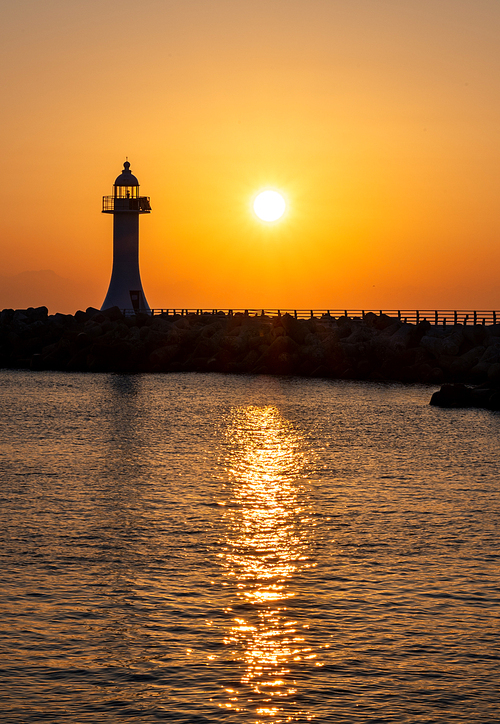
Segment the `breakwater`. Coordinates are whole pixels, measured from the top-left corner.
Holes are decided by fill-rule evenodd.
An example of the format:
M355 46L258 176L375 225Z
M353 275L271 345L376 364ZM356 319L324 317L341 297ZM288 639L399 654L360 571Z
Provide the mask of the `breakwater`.
M449 382L496 383L500 382L500 324L431 323L427 318L416 323L386 314L367 313L358 317L328 314L297 319L294 314L208 313L169 313L125 315L117 308L101 311L92 308L69 315L58 314L48 315L46 306L21 310L5 309L0 314L0 367L51 370L105 372L154 372L209 371L229 373L277 374L348 379L436 383Z

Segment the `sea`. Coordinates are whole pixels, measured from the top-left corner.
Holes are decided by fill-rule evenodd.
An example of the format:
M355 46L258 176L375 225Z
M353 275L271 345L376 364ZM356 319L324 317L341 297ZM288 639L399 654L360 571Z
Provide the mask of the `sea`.
M489 723L500 720L500 572L499 568L500 414L484 410L435 408L428 404L435 387L301 378L184 373L159 375L89 374L0 370L0 722L5 723L96 724L170 722L174 724L395 723Z

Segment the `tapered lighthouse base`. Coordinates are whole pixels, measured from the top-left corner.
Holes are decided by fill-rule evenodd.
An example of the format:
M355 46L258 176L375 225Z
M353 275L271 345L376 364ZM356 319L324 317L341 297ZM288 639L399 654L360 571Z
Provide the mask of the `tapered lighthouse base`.
M134 314L138 312L150 312L150 308L147 302L142 285L139 268L138 242L139 236L139 213L122 212L114 212L113 235L113 268L109 288L101 310L116 306L120 308L125 314Z
M101 311L113 307L118 307L127 315L132 315L138 312L149 312L151 311L144 294L140 280L138 284L133 278L127 285L127 289L123 291L121 283L117 289L112 280L105 299L101 307Z

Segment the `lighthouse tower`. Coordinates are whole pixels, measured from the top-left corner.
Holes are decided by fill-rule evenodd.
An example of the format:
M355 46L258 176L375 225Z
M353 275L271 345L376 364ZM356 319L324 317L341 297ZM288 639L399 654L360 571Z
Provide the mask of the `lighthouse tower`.
M139 215L151 212L149 197L139 196L139 181L130 171L130 163L126 160L122 173L115 179L112 196L103 196L102 213L113 214L113 262L112 273L108 291L101 310L116 306L131 313L150 311L142 286L140 275L138 250L139 238Z

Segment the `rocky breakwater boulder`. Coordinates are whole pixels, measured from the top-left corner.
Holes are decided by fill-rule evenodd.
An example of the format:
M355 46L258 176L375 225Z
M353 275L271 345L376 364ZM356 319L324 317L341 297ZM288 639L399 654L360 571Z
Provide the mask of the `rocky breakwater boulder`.
M118 308L101 311L91 308L73 315L49 314L44 306L36 309L6 310L0 313L0 363L1 367L101 372L146 372L211 371L225 373L275 374L366 380L395 380L407 382L487 382L500 377L500 328L481 326L433 326L424 321L416 326L385 315L367 314L359 318L325 316L300 320L288 314L275 316L236 314L137 315L125 318Z
M337 377L352 379L393 380L408 382L442 381L442 371L436 367L431 357L420 345L420 341L427 328L426 323L415 325L409 324L385 315L377 315L369 313L362 319L348 319L342 316L338 321L339 342L330 348L335 356L335 361L330 367Z
M443 372L443 379L455 382L468 382L483 383L494 380L498 374L500 359L500 325L478 325L468 326L458 325L451 327L438 325L430 327L420 342L420 346L425 349L434 362Z
M29 367L34 354L38 353L42 345L56 340L58 336L56 329L56 323L48 323L48 309L43 307L19 310L5 309L0 313L0 367Z
M96 365L97 369L112 370L118 367L121 359L116 349L117 343L121 343L121 333L117 326L121 323L126 329L123 316L119 310L113 309L103 313L93 308L88 308L85 312L79 311L74 315L57 314L49 315L46 307L22 310L3 310L0 314L0 367L40 370L90 370L94 368L93 361L98 358L101 350L102 366Z

